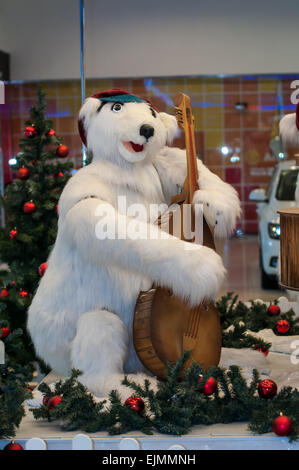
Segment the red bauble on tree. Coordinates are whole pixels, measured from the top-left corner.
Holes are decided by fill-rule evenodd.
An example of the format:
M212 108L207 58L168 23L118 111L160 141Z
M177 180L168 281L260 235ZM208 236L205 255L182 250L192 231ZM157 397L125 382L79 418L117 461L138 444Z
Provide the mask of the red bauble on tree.
M49 265L45 262L41 264L38 269L39 275L42 277L44 274L48 266Z
M45 134L49 136L54 136L56 134L54 129L51 129Z
M31 214L36 211L36 206L34 202L30 201L31 202L26 202L23 206L23 212L27 214Z
M277 386L275 382L269 379L265 379L260 382L258 386L258 393L261 398L271 399L272 398L277 394Z
M216 391L217 387L217 381L212 377L210 377L205 383L203 387L202 392L207 396L211 395Z
M9 292L8 291L6 288L3 288L0 293L0 298L5 298L7 297Z
M29 178L30 174L29 170L27 168L23 167L24 168L20 168L17 173L17 178L24 180L27 180Z
M27 138L34 138L37 134L37 132L34 126L32 124L31 126L27 126L25 129L24 133Z
M10 335L11 331L9 327L2 327L0 330L2 334L0 339L2 339L2 340L6 338Z
M62 144L60 145L59 145L56 151L57 156L60 156L58 157L63 158L67 156L69 152L69 150L67 146Z
M57 203L55 206L55 211L58 216L58 211L59 207Z
M275 434L279 436L287 436L291 433L293 429L293 425L291 419L288 417L281 414L281 415L274 420L272 424L272 429Z
M267 310L267 314L270 316L272 316L279 315L281 311L280 312L280 307L277 305L270 305Z
M287 333L290 329L290 325L288 321L286 320L279 320L276 325L276 331L281 334L283 334Z
M5 446L3 450L5 451L16 450L24 450L24 448L19 444L13 441L10 442L10 443Z
M55 175L56 178L60 178L64 176L64 173L60 171L61 172L59 172L56 174Z
M22 298L26 298L29 297L29 292L25 290L20 290L20 291L19 293Z
M47 401L48 410L51 410L57 407L61 402L63 398L62 396L55 396L51 398Z
M132 410L137 411L135 412L141 413L144 409L144 402L142 398L137 396L131 396L125 401L125 405Z
M15 227L15 229L12 229L9 233L10 238L13 239L15 238L18 233L18 231Z
M203 387L200 391L206 395L207 396L211 395L216 391L217 387L217 382L213 377L209 377L206 381ZM198 380L198 382L199 386L201 384L203 380L203 376L201 374Z
M255 349L260 352L262 352L266 357L269 353L269 350L264 346L258 347L260 346L255 345L257 346L254 346L254 350Z

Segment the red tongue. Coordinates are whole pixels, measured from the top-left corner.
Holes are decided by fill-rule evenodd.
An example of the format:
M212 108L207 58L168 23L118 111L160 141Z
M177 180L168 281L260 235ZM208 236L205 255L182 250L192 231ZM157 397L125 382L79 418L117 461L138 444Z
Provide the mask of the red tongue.
M143 151L143 145L135 144L137 143L130 142L130 143L132 147L135 152L139 152Z

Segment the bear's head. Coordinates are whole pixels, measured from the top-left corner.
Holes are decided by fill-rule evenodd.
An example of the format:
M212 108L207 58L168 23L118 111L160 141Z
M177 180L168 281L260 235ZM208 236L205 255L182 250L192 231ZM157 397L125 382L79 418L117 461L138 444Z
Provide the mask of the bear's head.
M133 163L151 159L161 148L172 141L177 130L177 123L175 117L163 112L159 113L155 106L147 100L120 89L113 89L97 93L91 97L86 99L80 110L78 123L79 131L82 141L92 153L94 160L105 159L121 163L125 161Z

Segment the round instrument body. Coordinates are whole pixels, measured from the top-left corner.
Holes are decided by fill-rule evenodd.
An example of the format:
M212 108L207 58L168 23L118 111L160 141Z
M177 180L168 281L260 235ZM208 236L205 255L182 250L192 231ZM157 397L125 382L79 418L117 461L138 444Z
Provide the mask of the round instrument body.
M217 365L220 359L222 336L218 311L212 303L203 303L196 307L191 308L187 303L171 293L168 289L158 287L145 292L141 292L136 303L133 328L133 336L135 349L144 366L159 378L163 378L167 362L175 362L179 360L185 350L192 350L191 356L185 367L192 361L200 363L206 371L213 365Z

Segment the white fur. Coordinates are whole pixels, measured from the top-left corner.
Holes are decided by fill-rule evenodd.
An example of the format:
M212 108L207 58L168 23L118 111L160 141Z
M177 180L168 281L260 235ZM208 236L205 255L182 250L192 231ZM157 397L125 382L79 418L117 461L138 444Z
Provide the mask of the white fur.
M291 113L293 114L288 114L284 116L281 120L279 124L279 127L280 135L284 143L291 145L295 147L299 145L299 132L296 125L296 113Z
M186 243L174 237L165 240L151 239L99 239L94 235L99 218L95 211L108 205L111 209L109 220L123 221L127 228L134 220L117 206L117 197L125 194L128 204L141 203L147 208L151 203L169 203L171 195L176 193L178 184L183 184L186 172L185 151L164 147L173 137L177 128L174 118L163 113L154 117L146 103L126 103L120 113L112 112L110 102L97 112L100 101L90 97L80 110L80 118L84 120L89 150L93 152L93 162L80 170L72 177L64 189L59 202L59 217L57 240L48 261L48 268L42 279L29 310L28 327L38 355L60 374L68 375L72 366L78 368L83 372L81 380L96 396L105 396L113 388L118 388L122 394L130 393L119 385L124 373L136 373L135 381L144 381L143 368L134 350L132 338L132 323L134 308L139 292L150 288L153 283L170 287L177 294L187 299L194 305L205 299L212 299L216 297L224 279L225 273L221 257L205 246L191 251L185 250ZM234 190L199 163L199 180L201 189L198 194L210 201L212 210L222 210L221 232L229 233L239 212L239 207ZM160 236L161 232L149 217L139 217L140 226L145 230ZM144 146L143 151L138 153L130 152L123 146L122 141L132 141ZM154 136L147 140L138 132L143 123L154 127Z

